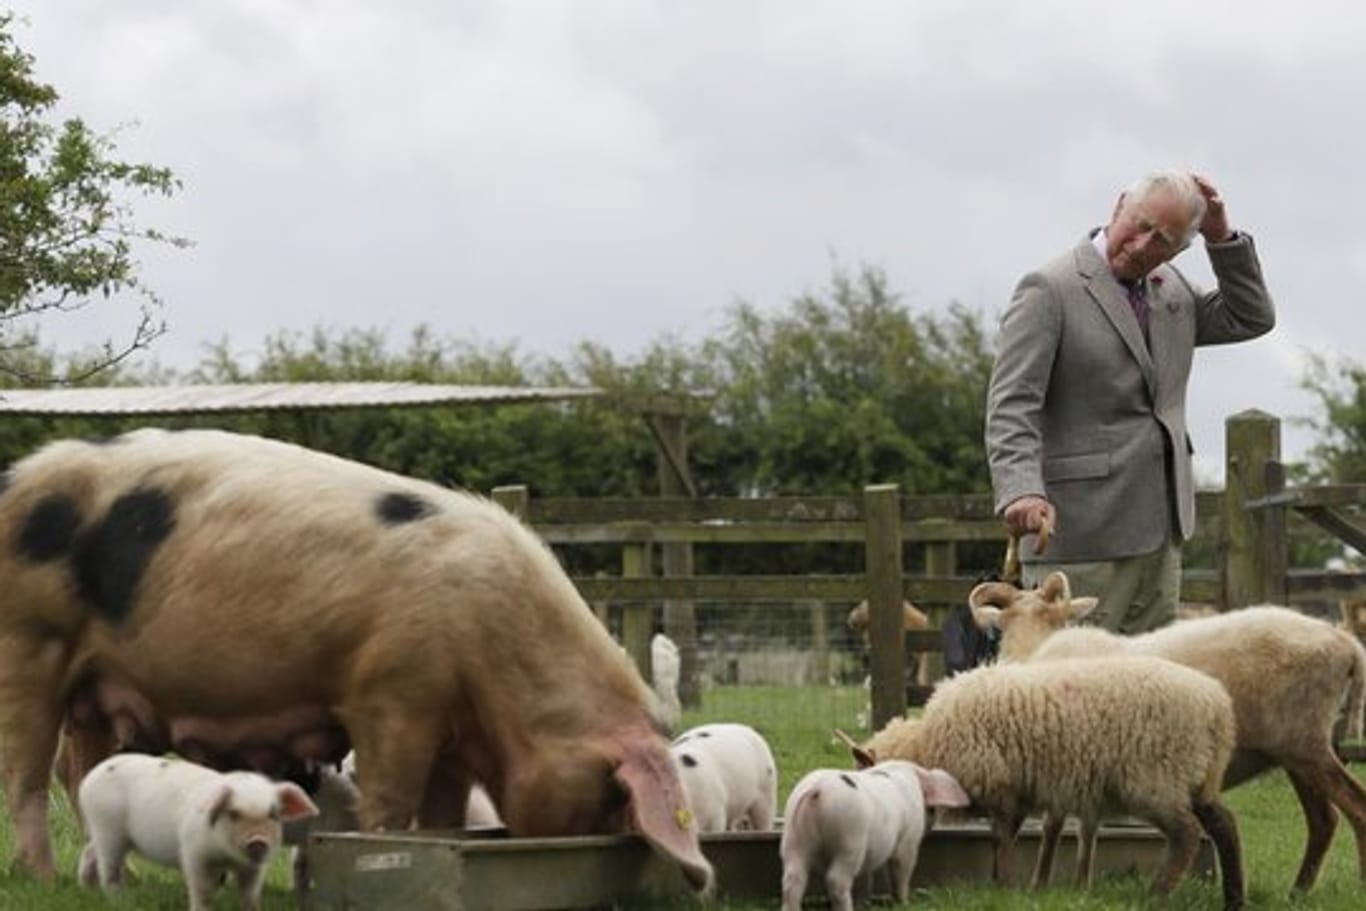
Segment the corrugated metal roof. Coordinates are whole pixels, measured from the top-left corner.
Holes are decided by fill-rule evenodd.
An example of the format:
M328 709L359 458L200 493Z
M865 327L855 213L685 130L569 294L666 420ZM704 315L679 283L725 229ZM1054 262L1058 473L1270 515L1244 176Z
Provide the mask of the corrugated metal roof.
M98 387L0 391L0 413L39 416L159 415L252 412L268 410L336 409L543 402L602 397L605 391L594 387L523 387L440 385L408 382L321 382L313 383L265 383L154 387Z

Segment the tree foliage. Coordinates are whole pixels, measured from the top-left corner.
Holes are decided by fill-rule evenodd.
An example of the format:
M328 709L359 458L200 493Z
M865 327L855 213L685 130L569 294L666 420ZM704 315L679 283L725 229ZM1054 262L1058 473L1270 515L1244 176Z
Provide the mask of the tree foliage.
M20 48L13 37L14 14L0 12L0 352L0 370L24 381L80 380L149 345L163 330L157 295L140 281L134 246L141 240L183 246L187 241L134 225L130 196L172 195L181 185L167 168L118 160L112 136L97 134L78 118L56 124L51 117L59 95L53 87L34 79L34 59ZM139 299L138 314L130 338L118 344L108 339L99 350L56 372L31 374L32 362L12 355L31 346L32 336L23 329L45 315L79 309L98 299L118 299L127 293Z
M728 451L728 482L736 493L777 494L852 493L871 483L899 483L907 493L967 493L990 489L982 445L985 392L991 368L991 355L979 317L955 305L944 319L911 313L889 289L883 271L866 266L853 275L837 268L826 293L802 295L784 311L769 316L748 303L734 305L725 330L702 347L717 391L714 417L722 433L715 444Z
M1347 358L1332 362L1320 355L1311 355L1302 384L1317 400L1321 412L1307 419L1307 424L1317 433L1317 441L1309 451L1306 466L1308 479L1322 483L1366 483L1366 367Z

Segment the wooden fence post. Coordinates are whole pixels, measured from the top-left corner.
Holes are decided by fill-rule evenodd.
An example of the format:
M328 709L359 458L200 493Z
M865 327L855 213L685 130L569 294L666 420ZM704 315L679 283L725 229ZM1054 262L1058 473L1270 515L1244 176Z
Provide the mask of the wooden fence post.
M621 640L623 645L647 683L653 682L652 667L651 641L653 633L653 612L651 603L631 602L623 607ZM650 543L632 543L622 546L622 578L636 578L650 576Z
M877 731L894 718L904 715L906 707L904 629L901 605L903 598L901 522L898 485L871 485L864 488L864 496L867 593L870 611L869 620L872 728Z
M649 423L660 452L658 474L661 497L679 496L696 497L696 490L688 470L687 441L685 418L684 414L651 414ZM696 614L694 601L668 600L663 603L663 630L675 643L679 651L680 667L678 691L680 702L685 708L701 706L701 695ZM672 577L691 577L694 573L694 552L692 542L667 542L660 545L663 576Z
M1287 562L1284 509L1280 507L1248 511L1244 504L1269 494L1268 483L1283 486L1283 473L1277 470L1280 460L1280 421L1275 416L1253 409L1229 417L1226 422L1226 469L1220 544L1221 558L1221 608L1225 610L1268 601L1287 603L1286 570Z
M492 488L492 499L509 512L525 521L528 515L529 497L528 488L524 485L509 485Z
M926 575L933 577L952 577L957 575L957 550L956 543L952 541L930 543L926 545ZM945 676L944 654L942 650L921 653L919 657L920 665L917 675L917 683L924 685L932 685ZM930 620L932 628L942 630L945 620L949 614L949 609L942 606L924 609Z

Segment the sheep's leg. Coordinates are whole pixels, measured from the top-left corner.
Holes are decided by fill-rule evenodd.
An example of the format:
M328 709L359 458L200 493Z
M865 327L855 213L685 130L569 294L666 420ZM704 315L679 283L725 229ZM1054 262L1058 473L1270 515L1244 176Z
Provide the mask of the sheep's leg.
M1041 838L1030 888L1041 889L1048 885L1051 877L1056 851L1065 822L1066 816L1049 812L1045 815L1042 825Z
M1161 895L1168 895L1192 866L1199 848L1201 823L1189 808L1181 808L1176 811L1167 812L1155 817L1152 821L1165 835L1167 842L1163 863L1152 885L1152 892Z
M1076 882L1082 889L1089 889L1092 884L1096 841L1099 827L1099 819L1095 817L1088 817L1080 820L1080 825L1078 833Z
M1366 881L1366 788L1341 762L1326 745L1308 778L1310 783L1317 784L1319 792L1323 794L1345 815L1355 834L1360 877ZM1298 878L1295 886L1299 888Z
M1206 804L1196 804L1193 809L1202 826L1213 842L1218 855L1225 911L1232 911L1242 907L1245 896L1245 889L1240 840L1236 822L1231 812L1216 800Z
M1013 847L1024 818L1020 813L999 813L992 817L992 830L994 845L993 876L996 884L1008 886L1013 883Z
M1294 892L1305 892L1311 888L1317 879L1337 825L1337 815L1327 795L1328 791L1311 768L1295 764L1287 764L1285 768L1301 806L1306 820L1307 838L1303 859L1293 885Z

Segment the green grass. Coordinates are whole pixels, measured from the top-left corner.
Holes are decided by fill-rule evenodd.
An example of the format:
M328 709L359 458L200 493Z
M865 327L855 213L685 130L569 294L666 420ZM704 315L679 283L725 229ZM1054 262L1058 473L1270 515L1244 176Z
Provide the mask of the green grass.
M1305 833L1302 815L1284 773L1274 772L1228 793L1225 799L1237 816L1243 841L1251 909L1310 911L1357 911L1366 906L1366 889L1357 879L1354 840L1349 826L1340 825L1318 886L1308 897L1292 902L1287 893L1302 854ZM857 737L866 732L852 729L867 697L861 688L725 687L707 692L702 710L685 713L683 727L714 720L736 720L752 724L770 740L780 769L780 804L797 780L814 767L848 765L848 752L831 737L832 727L843 726ZM65 799L54 789L52 826L61 877L54 885L0 872L0 911L181 911L185 906L185 887L179 874L133 860L135 878L120 895L109 897L76 884L73 874L81 841ZM1148 899L1146 878L1102 878L1089 893L1061 885L1039 894L974 885L918 891L910 907L921 909L1059 911L1144 908L1215 909L1221 905L1217 883L1187 882L1165 903ZM294 911L298 907L289 887L283 858L273 864L263 899L263 911ZM772 902L716 902L712 907L725 911L772 911L778 907L776 896ZM12 856L12 838L7 816L0 819L0 853ZM220 911L238 908L234 891L223 888L214 907ZM1027 856L1016 859L1021 872L1030 864ZM1355 766L1357 776L1366 775L1366 766Z

